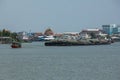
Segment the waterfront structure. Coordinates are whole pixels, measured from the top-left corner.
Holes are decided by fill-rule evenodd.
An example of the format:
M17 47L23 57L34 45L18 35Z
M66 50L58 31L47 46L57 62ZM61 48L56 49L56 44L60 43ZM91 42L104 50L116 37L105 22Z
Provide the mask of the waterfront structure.
M120 34L120 25L118 25L114 28L113 29L113 34Z
M67 40L77 40L79 36L79 32L65 32L62 34L63 35L58 38L58 39Z
M29 41L29 36L27 32L23 31L22 32L18 32L18 39L25 41Z
M42 35L44 36L38 36L38 41L48 41L56 39L53 37L55 36L50 35L52 36L48 36Z
M66 35L70 35L75 36L79 35L79 32L65 32L62 34Z
M80 34L80 38L85 39L90 39L93 35L95 37L99 35L102 36L106 36L108 34L105 34L103 30L97 29L84 29L86 30L82 30L79 34ZM91 35L92 35L92 36L91 37Z
M12 38L10 37L0 37L0 44L8 44L12 43Z
M49 28L45 30L44 35L49 36L54 35L54 33L52 29Z
M120 33L120 25L112 24L108 25L102 25L103 31L104 31L108 34L110 35L115 34L116 34Z
M57 38L54 40L47 42L45 42L45 46L73 46L88 45L100 45L107 44L111 44L111 40L110 40L106 38L107 34L103 34L105 33L101 30L99 29L88 29L84 30L81 30L83 31L79 33L67 32L63 33L63 35L61 37Z
M33 35L34 37L43 36L43 33L41 32L37 32L33 33Z

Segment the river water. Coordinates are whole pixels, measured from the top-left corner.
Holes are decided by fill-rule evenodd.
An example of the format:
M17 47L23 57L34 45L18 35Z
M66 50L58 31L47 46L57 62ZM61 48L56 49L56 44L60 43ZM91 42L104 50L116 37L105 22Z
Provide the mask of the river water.
M24 43L22 44L22 48L16 49L12 49L10 46L10 44L0 44L0 80L120 80L120 42L117 42L110 45L106 45L86 46L64 46L60 47L50 46L44 46L44 43L38 42L35 42L31 43Z

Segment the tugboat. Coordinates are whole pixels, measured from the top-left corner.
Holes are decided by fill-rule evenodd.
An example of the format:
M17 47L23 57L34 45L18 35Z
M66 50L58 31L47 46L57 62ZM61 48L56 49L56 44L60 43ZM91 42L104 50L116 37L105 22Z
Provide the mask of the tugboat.
M13 48L21 48L21 46L22 48L21 43L17 42L13 42L11 46Z

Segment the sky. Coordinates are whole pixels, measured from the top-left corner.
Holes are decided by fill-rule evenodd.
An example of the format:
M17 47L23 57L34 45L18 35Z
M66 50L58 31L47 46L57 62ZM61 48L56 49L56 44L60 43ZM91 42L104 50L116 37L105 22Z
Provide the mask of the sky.
M106 24L120 24L120 0L0 0L0 30L5 29L7 29L15 32L24 31L40 32L44 32L46 30L44 29L50 28L55 32L79 32L83 29L92 28L101 28L101 25Z

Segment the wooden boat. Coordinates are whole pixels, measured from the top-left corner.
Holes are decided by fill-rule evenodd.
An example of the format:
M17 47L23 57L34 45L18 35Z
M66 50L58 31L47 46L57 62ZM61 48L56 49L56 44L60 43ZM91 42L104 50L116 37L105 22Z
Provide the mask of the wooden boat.
M13 42L11 46L13 48L21 48L21 43L17 42Z

